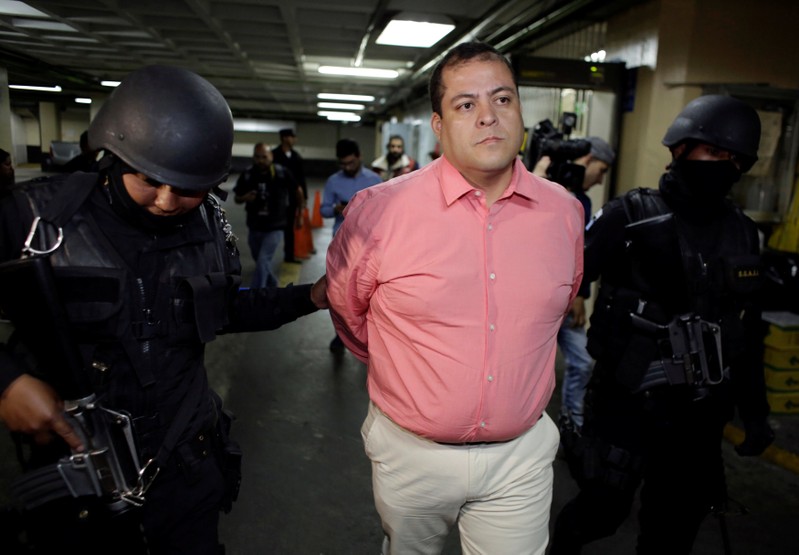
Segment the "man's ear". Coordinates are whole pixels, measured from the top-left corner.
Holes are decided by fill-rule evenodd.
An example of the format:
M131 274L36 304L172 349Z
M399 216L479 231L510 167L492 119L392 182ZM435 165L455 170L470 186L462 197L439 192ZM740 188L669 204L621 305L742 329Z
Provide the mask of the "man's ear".
M440 140L441 129L442 123L440 114L434 112L431 118L431 127L436 136Z

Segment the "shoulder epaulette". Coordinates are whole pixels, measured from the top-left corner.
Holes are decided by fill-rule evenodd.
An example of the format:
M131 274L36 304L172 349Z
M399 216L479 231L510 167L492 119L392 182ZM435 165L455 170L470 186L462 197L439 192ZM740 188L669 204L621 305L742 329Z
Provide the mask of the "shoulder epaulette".
M671 210L662 198L659 191L649 188L640 187L629 191L623 198L623 205L628 221L632 223L646 219L670 213Z

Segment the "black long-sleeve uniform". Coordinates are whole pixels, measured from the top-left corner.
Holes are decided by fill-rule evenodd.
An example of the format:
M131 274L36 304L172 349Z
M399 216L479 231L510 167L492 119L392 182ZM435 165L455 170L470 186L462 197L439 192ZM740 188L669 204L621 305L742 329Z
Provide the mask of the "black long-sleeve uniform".
M699 206L681 195L672 173L663 176L659 191L635 191L607 203L587 227L585 242L585 282L602 279L589 330L589 351L597 362L586 399L586 420L579 443L583 449L569 464L582 489L557 517L552 554L578 553L583 544L612 534L628 515L638 485L643 481L638 553L688 553L700 523L710 509L726 502L721 447L722 430L737 408L745 423L764 423L768 414L762 366L762 340L764 333L758 302L758 237L755 225L727 200L716 206ZM668 337L633 326L631 312L657 325L667 325L679 315L693 314L721 328L722 365L727 368L723 381L716 385L687 383L641 387L651 365L671 354Z
M209 387L204 364L204 345L220 333L274 329L316 310L310 299L310 285L275 289L240 289L238 253L218 202L207 198L200 207L180 217L151 217L126 194L120 175L110 171L107 181L95 174L77 174L29 184L0 206L0 251L3 260L17 259L34 215L60 213L47 211L52 202L72 212L63 229L65 242L51 256L58 290L70 323L70 331L79 347L87 377L102 406L132 415L141 464L157 455L173 423L181 425L176 445L154 482L139 516L151 553L216 553L218 515L225 486L214 452L222 448L209 439L218 437L221 403ZM32 513L31 521L44 527L31 533L41 552L70 545L78 549L110 549L104 538L114 542L113 551L139 553L133 542L116 536L115 519L78 520L76 515L88 508L91 516L106 512L96 499L61 499ZM24 371L47 377L36 367L21 367L18 359L6 352L0 353L0 392ZM43 225L35 240L40 248L55 236L50 226ZM75 194L85 199L79 206L67 208Z

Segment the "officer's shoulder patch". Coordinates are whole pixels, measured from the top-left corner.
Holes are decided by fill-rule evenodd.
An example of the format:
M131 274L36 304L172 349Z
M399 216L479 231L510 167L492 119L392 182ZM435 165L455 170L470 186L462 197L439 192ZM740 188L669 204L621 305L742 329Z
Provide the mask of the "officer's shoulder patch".
M590 229L595 221L599 219L603 214L603 209L601 208L595 212L591 219L586 226L586 231Z

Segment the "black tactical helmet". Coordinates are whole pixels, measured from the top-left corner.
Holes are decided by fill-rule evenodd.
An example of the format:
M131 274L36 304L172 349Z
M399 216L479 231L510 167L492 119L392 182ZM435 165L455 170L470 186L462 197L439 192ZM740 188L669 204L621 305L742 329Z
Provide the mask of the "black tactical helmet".
M688 140L703 142L737 154L743 157L741 168L743 172L748 171L757 160L757 152L759 144L761 129L760 121L756 111L744 102L729 96L717 95L705 95L697 98L687 104L676 118L665 134L662 143L670 149Z
M135 71L126 76L105 102L89 126L89 141L93 149L108 149L134 169L159 182L190 190L208 190L227 179L231 161L233 138L233 126L231 112L221 93L205 79L183 68L153 65Z

